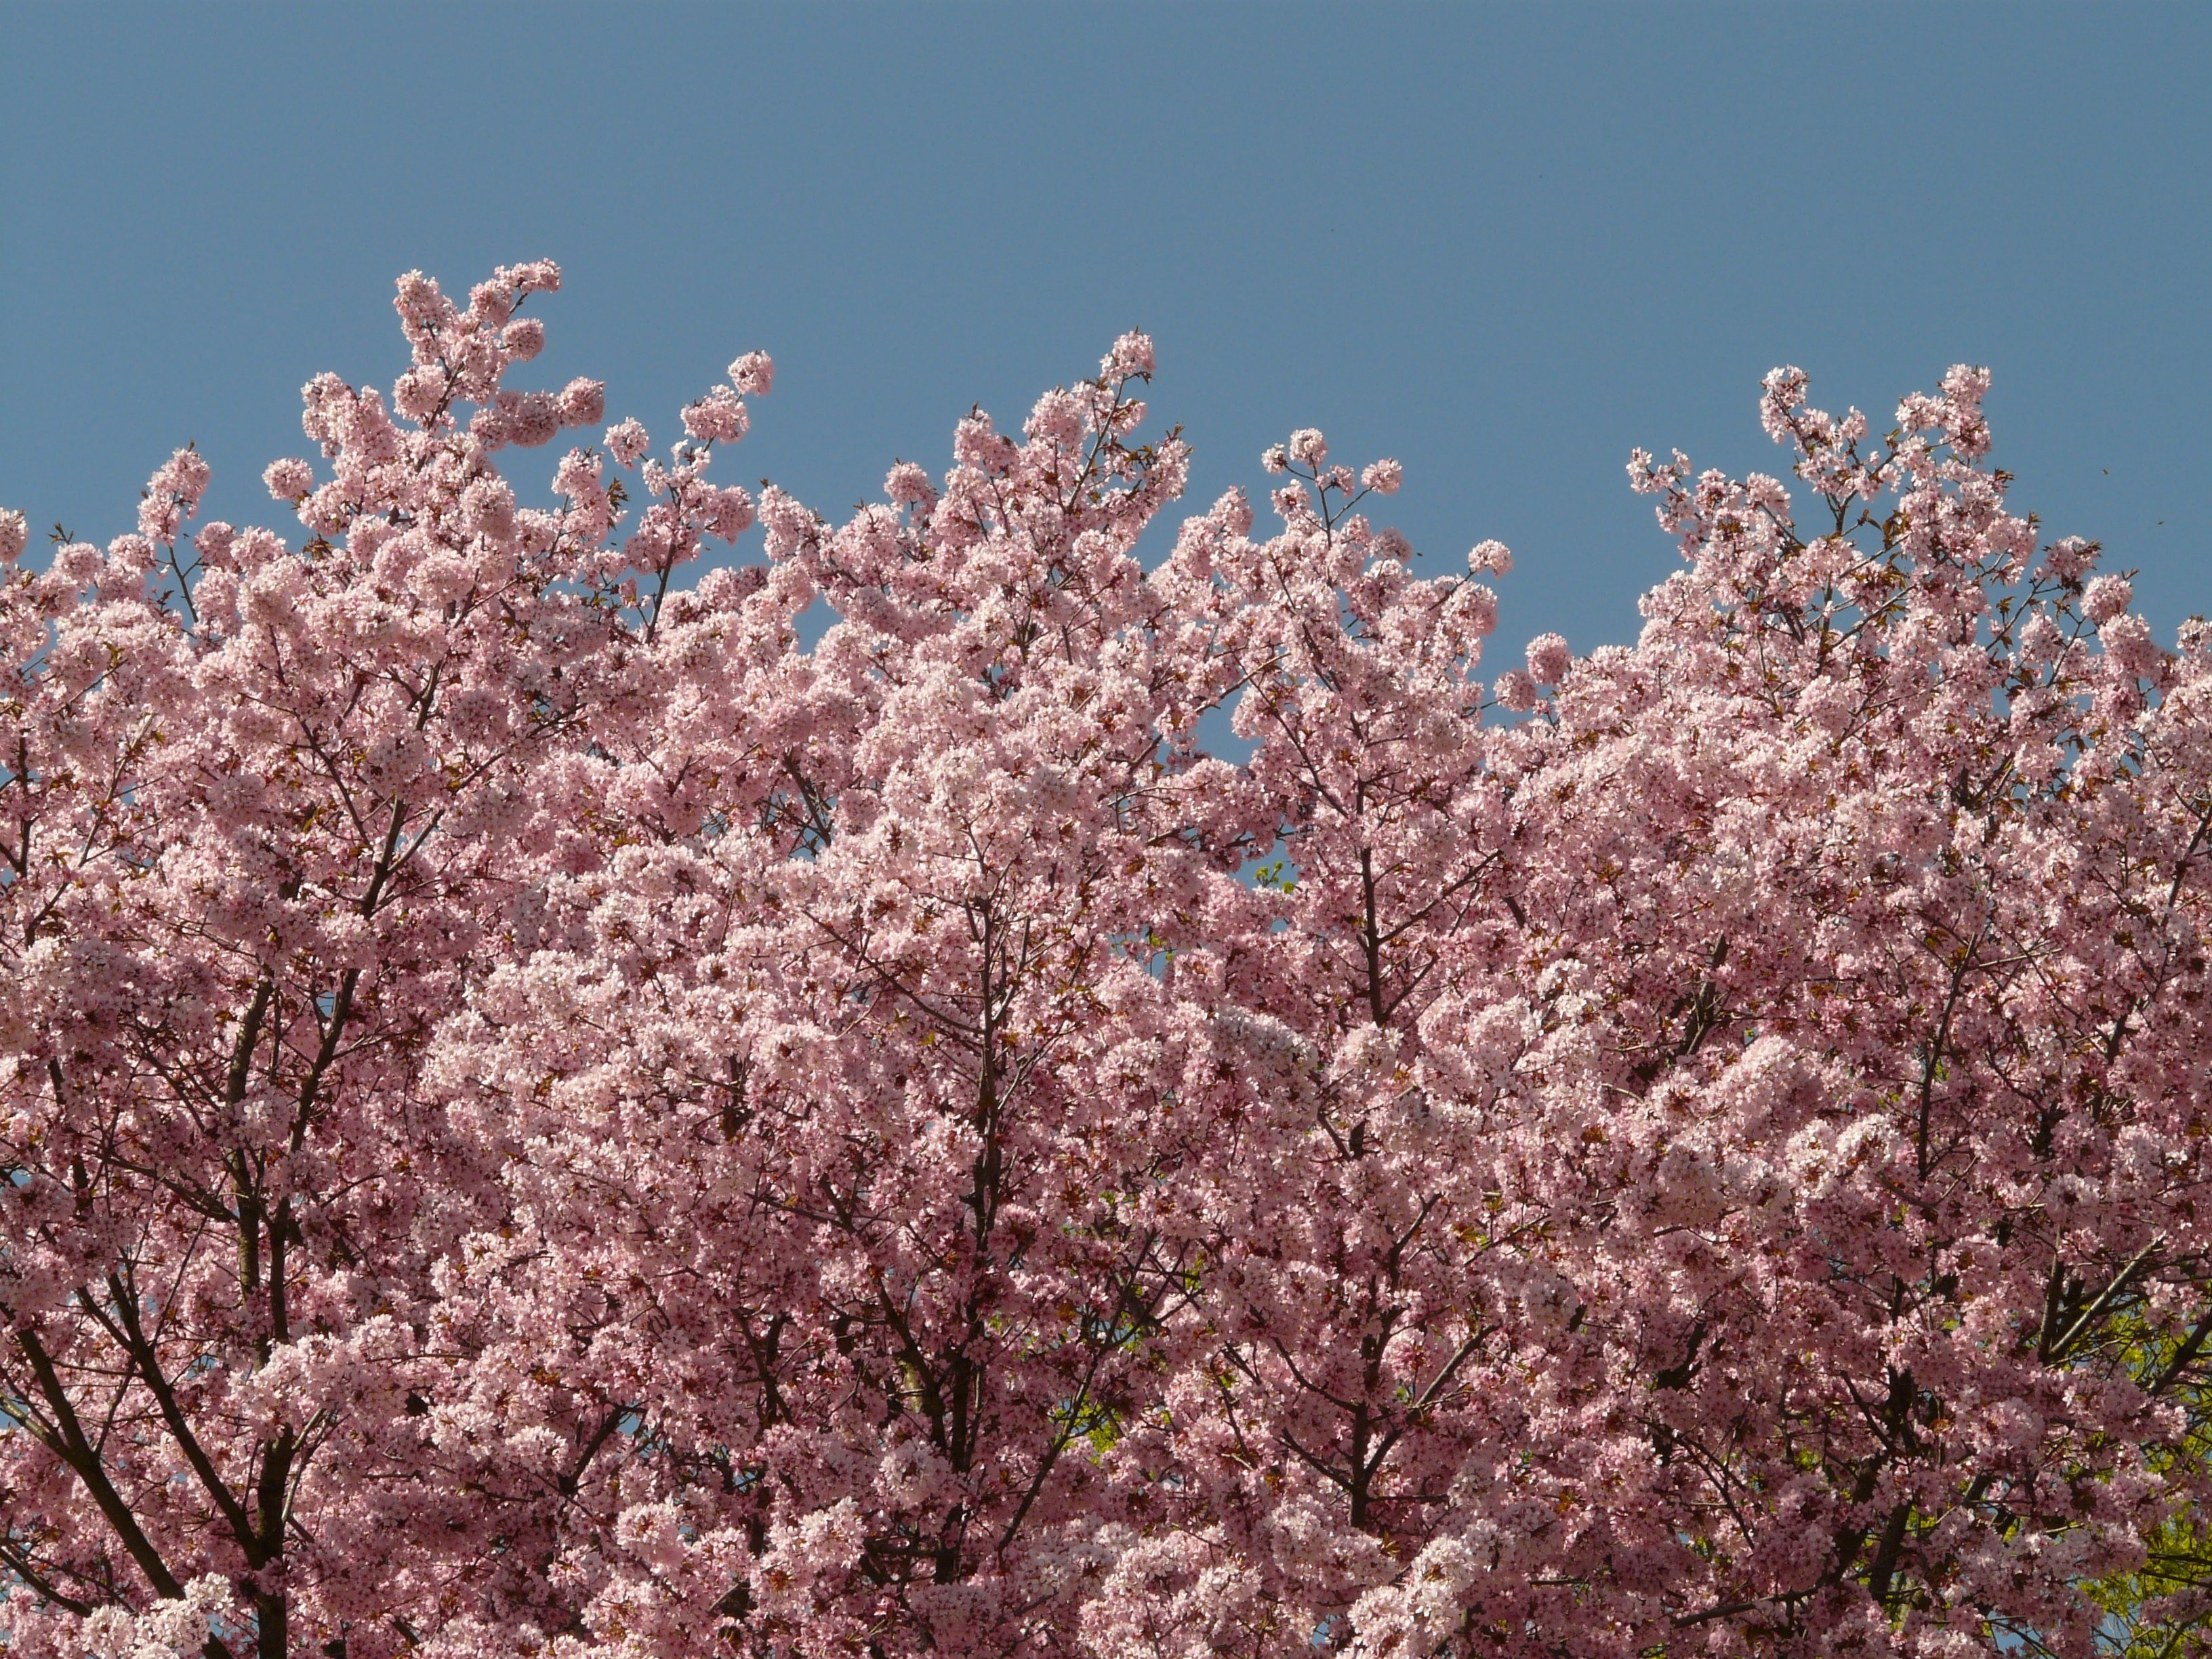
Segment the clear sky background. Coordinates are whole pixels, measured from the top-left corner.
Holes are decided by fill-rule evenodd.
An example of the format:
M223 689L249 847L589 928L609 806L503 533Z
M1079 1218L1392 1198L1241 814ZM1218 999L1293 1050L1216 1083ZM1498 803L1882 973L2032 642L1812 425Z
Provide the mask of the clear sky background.
M30 5L0 0L0 502L100 540L131 526L138 485L175 445L193 438L217 470L210 515L282 523L257 481L267 459L303 451L295 388L319 369L387 386L403 358L389 295L397 272L420 266L459 294L497 262L552 256L567 272L530 385L589 373L666 442L676 410L745 348L773 351L780 374L730 477L774 479L832 515L875 491L894 456L945 465L954 419L977 401L1012 428L1042 387L1089 373L1115 332L1141 325L1160 347L1152 406L1194 441L1194 509L1235 483L1258 491L1257 453L1296 425L1321 425L1340 459L1397 455L1409 477L1388 514L1443 571L1487 535L1514 547L1500 641L1557 628L1579 649L1634 636L1637 598L1675 558L1621 470L1633 444L1736 471L1780 468L1754 417L1759 375L1784 361L1809 370L1817 402L1876 416L1961 359L1993 367L1996 455L2048 532L2100 537L2162 635L2212 600L2204 502L2212 343L2212 9L2202 5L1352 6Z

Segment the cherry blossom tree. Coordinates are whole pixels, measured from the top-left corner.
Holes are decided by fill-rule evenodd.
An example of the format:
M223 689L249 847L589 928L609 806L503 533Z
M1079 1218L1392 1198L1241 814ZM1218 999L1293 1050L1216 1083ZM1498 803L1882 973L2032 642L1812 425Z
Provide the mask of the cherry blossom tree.
M1577 659L1556 635L1486 675L1503 546L1436 575L1375 515L1402 469L1342 464L1310 428L1267 452L1273 530L1234 491L1139 554L1188 471L1179 433L1141 442L1153 348L1133 333L1010 434L971 414L941 476L904 463L843 522L708 480L775 374L757 352L685 410L671 449L626 419L564 455L545 507L520 504L499 455L605 419L601 386L509 389L544 339L526 304L559 280L546 262L501 270L458 306L418 274L398 287L410 362L388 397L324 375L306 388L311 458L268 469L302 537L196 520L210 471L184 450L149 482L135 534L27 562L22 518L0 516L0 1646L27 1659L544 1655L1429 1656L2183 1651L2212 1616L2200 1533L2212 1322L2205 933L2212 926L2212 629L2161 650L2092 544L2044 541L1990 462L1983 372L1954 368L1880 439L1777 370L1759 406L1795 482L1632 459L1683 562L1646 599L1641 640ZM759 520L763 555L705 566Z

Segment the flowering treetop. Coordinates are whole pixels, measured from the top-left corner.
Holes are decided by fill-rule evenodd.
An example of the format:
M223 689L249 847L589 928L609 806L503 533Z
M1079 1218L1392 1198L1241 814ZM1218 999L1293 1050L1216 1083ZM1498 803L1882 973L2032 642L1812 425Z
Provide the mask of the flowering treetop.
M1578 659L1553 635L1486 678L1503 546L1436 575L1374 514L1403 470L1342 463L1311 428L1267 452L1273 528L1236 491L1185 520L1150 570L1139 540L1186 483L1182 438L1139 442L1153 347L1133 333L1012 433L971 414L941 477L904 464L846 521L708 480L775 374L756 352L689 407L665 453L629 418L565 453L547 506L521 504L497 457L605 420L599 383L515 391L556 268L502 268L459 306L419 274L398 285L410 362L386 397L324 375L305 390L311 456L266 471L305 535L194 521L210 471L187 449L150 480L136 533L27 565L21 515L0 518L0 1560L9 1654L394 1655L1273 1655L2086 1652L2132 1630L2178 1640L2212 1610L2187 1571L2212 1312L2204 936L2212 921L2212 631L2161 650L2089 543L2044 544L1989 462L1985 374L1954 368L1881 440L1778 370L1759 404L1796 482L1632 459L1684 562L1644 602L1641 640ZM760 522L764 560L686 572ZM1200 720L1225 708L1249 757L1207 753Z

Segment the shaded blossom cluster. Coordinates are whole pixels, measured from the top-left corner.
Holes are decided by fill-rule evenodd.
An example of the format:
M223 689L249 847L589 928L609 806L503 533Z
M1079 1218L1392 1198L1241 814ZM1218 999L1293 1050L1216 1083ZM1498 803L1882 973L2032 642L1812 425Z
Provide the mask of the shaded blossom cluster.
M1373 512L1405 482L1396 461L1347 465L1310 428L1265 453L1271 525L1234 490L1138 555L1188 471L1180 434L1142 440L1154 349L1136 333L1010 431L970 413L940 474L906 462L842 521L708 477L775 379L757 351L686 407L665 452L592 380L522 391L556 267L504 267L459 302L410 273L396 302L410 360L387 393L325 374L305 388L307 454L264 475L296 532L198 521L210 468L188 448L149 480L133 533L32 559L21 514L0 518L0 1649L21 1659L922 1656L1635 1656L2090 1653L2109 1616L2094 1586L2136 1573L2206 1495L2199 1403L2212 1334L2206 933L2212 926L2212 629L2159 646L2092 544L2044 541L1989 461L1985 373L1954 368L1880 441L1777 370L1759 404L1793 480L1632 459L1682 563L1645 598L1640 640L1578 658L1553 634L1485 680L1504 546L1433 574ZM526 505L497 458L568 433L548 501ZM2179 1583L2134 1613L2183 1627L2212 1611ZM759 557L703 560L759 526Z

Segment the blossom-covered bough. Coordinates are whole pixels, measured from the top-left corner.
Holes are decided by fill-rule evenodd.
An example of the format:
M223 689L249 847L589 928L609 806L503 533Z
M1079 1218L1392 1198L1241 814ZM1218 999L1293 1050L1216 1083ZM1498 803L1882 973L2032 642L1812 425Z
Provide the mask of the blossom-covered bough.
M631 420L558 464L552 506L519 505L498 453L605 419L601 386L508 390L544 337L524 303L558 281L546 263L502 270L459 307L416 275L398 293L412 362L386 398L325 375L307 388L307 459L268 470L305 539L193 520L209 469L188 449L155 475L135 534L27 562L22 519L0 515L0 1647L13 1656L759 1656L1637 1655L2187 1651L2212 1607L2196 1522L2212 1329L2206 935L2212 927L2212 630L2162 651L2088 544L2040 541L1989 465L1981 373L1956 368L1879 441L1777 372L1761 408L1799 483L1632 461L1685 562L1646 599L1641 641L1576 659L1556 635L1483 683L1504 547L1431 578L1370 512L1401 470L1343 466L1311 428L1265 455L1279 528L1261 538L1239 492L1186 521L1150 570L1138 542L1186 479L1181 437L1139 443L1152 344L1125 336L1091 380L1045 395L1017 436L970 415L941 477L905 464L845 523L708 480L774 374L758 353L690 408L665 459ZM765 560L686 571L760 520ZM1200 722L1228 709L1249 757L1209 755Z

